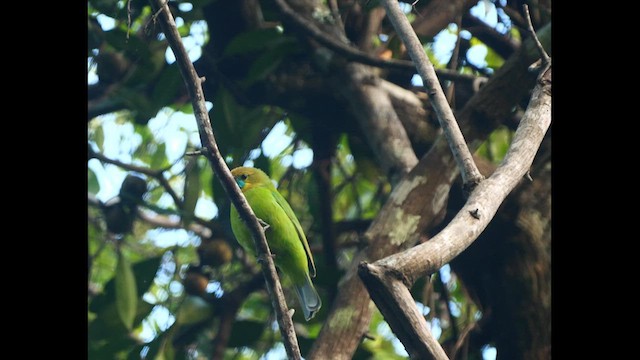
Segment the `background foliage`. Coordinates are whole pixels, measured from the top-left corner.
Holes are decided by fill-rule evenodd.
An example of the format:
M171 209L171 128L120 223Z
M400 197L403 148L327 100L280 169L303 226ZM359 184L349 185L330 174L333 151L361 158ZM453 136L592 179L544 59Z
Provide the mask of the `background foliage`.
M146 1L88 0L88 8L88 224L88 350L90 359L240 359L285 358L271 306L255 259L245 256L233 237L228 220L229 201L203 156L191 155L200 145L190 103L174 59ZM358 249L366 245L360 236L385 203L393 186L392 175L382 168L353 116L333 98L335 91L317 77L337 65L319 57L324 53L310 51L294 30L282 25L278 9L269 1L238 1L262 12L263 25L253 26L236 6L213 0L170 1L180 32L201 75L206 77L206 93L215 136L230 168L244 164L259 167L269 173L298 215L311 243L319 274L314 281L325 303L319 315L308 323L297 310L294 320L303 356L309 351L329 312L340 281ZM447 349L455 348L459 358L478 358L510 353L500 348L501 333L481 330L490 302L460 278L466 267L451 264L427 281L423 279L411 289L429 324ZM518 45L526 35L515 17L520 1L488 1L466 2L457 19L446 23L437 31L420 35L430 57L439 68L447 68L456 39L461 38L455 70L463 74L490 76L500 69L516 48L506 51L485 34L491 30ZM378 35L369 42L358 38L365 27L353 23L381 9L376 1L338 1L348 37L373 56L403 58L404 54L389 24L383 21ZM407 355L377 310L369 324L369 332L352 357L356 359L402 359ZM496 127L477 149L477 155L497 165L507 151L517 118L529 100L523 97L503 125ZM378 75L420 95L421 90L406 73L384 70ZM550 3L533 1L536 8L535 26L541 27L550 21ZM415 27L432 1L419 1L408 14ZM128 175L142 179L147 190L142 195L122 185ZM433 142L418 141L410 134L419 159ZM328 249L322 240L330 226L336 249ZM329 14L329 3L317 2L318 19ZM468 98L458 87L455 105L459 110ZM551 167L544 151L538 164L541 169ZM299 308L284 282L290 308ZM474 23L480 15L492 25ZM546 221L539 231L549 231ZM472 261L488 261L483 256Z

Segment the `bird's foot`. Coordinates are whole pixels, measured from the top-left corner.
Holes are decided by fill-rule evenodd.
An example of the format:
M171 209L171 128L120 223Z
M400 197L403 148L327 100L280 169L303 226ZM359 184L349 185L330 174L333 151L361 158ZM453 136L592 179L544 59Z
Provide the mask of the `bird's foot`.
M261 219L259 218L257 218L258 221L261 226L262 226L263 230L264 231L268 230L270 227L270 225Z
M262 255L257 258L257 261L262 264L266 261L266 255ZM272 254L270 255L272 259L275 259L276 255L274 254Z

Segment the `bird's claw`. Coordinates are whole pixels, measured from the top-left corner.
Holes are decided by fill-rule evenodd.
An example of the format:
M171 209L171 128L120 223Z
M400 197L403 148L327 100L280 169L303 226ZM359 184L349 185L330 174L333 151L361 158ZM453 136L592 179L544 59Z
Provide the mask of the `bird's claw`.
M257 261L262 264L263 263L266 261L266 255L262 255L257 258ZM276 255L274 254L272 254L270 255L272 259L275 259Z
M261 219L259 218L257 218L257 219L259 223L262 227L264 231L265 231L270 228L270 225Z

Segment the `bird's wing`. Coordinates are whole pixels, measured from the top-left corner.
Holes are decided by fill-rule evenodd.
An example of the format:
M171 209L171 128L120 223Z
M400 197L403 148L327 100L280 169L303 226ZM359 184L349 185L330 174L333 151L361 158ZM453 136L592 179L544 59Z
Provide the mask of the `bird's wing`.
M294 212L288 203L277 190L272 190L271 192L278 205L283 209L287 216L291 221L293 223L299 238L302 243L306 253L310 271L310 276L315 278L316 274L316 270L313 258L308 243L307 239L304 233L300 223L296 216Z

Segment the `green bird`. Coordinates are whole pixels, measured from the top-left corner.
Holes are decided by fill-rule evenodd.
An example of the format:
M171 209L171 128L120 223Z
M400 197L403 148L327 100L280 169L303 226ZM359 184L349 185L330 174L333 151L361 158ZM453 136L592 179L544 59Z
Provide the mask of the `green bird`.
M321 307L321 300L310 279L316 275L315 264L305 235L298 219L288 203L277 190L269 177L262 170L255 168L239 167L232 170L231 172L256 216L268 225L265 235L271 251L274 255L274 263L280 270L290 278L294 286L306 320L312 319ZM246 251L255 255L255 246L249 229L239 216L235 206L231 206L230 213L231 225L233 232L239 243Z

